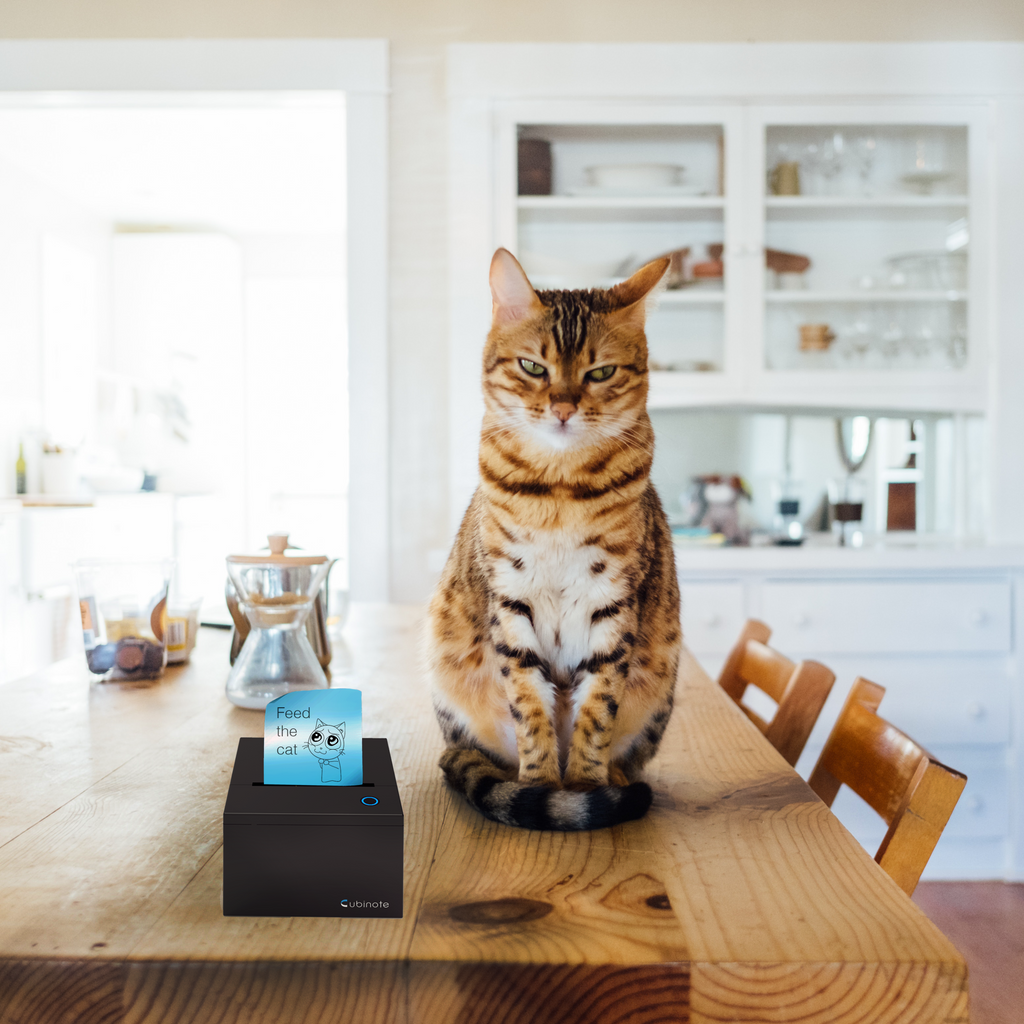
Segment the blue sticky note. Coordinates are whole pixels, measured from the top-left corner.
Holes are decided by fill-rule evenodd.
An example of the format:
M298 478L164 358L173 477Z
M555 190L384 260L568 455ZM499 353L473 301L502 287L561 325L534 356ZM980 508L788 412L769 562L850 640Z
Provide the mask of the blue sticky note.
M264 785L314 785L357 786L363 783L362 752L362 711L360 690L343 688L291 692L272 701L266 706L264 748Z

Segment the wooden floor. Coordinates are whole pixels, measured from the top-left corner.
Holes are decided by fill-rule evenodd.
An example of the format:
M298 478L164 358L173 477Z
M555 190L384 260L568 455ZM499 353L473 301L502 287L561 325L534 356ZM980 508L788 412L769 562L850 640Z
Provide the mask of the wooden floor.
M955 945L969 964L970 1024L1024 1024L1024 884L1009 884L998 882L921 882L914 894L914 900Z

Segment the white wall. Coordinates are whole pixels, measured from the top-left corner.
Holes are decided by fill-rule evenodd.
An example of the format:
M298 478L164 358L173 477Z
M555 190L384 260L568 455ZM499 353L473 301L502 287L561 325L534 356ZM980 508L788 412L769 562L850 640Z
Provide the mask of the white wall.
M40 446L49 428L62 425L55 394L50 393L50 419L56 421L47 425L47 397L44 387L44 370L47 354L58 370L68 369L60 364L62 325L54 322L52 302L48 328L44 290L46 268L67 260L81 259L96 270L96 289L104 288L110 226L87 210L5 162L0 139L0 496L15 494L15 463L20 439L25 438L30 490L39 491ZM104 310L98 302L94 308L95 322L87 332L96 342L104 332ZM95 389L95 376L87 374L77 382L81 392L88 396ZM49 330L50 350L44 352L44 333ZM68 375L62 372L62 383L69 384Z

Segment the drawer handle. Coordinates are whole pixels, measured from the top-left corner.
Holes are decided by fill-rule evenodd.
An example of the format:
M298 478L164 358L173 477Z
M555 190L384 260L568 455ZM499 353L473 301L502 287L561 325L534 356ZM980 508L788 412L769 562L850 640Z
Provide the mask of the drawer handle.
M969 702L965 709L968 715L973 718L978 719L984 716L985 712L984 706L978 702Z
M973 794L964 801L967 809L974 813L980 812L984 806L984 800L979 794Z
M710 628L717 627L721 622L720 615L714 612L710 612L705 615L702 620L704 625Z
M975 610L971 612L969 619L972 625L979 626L983 625L987 620L987 613L983 610Z
M799 628L808 625L810 621L809 615L803 611L799 611L795 613L793 620L795 626Z

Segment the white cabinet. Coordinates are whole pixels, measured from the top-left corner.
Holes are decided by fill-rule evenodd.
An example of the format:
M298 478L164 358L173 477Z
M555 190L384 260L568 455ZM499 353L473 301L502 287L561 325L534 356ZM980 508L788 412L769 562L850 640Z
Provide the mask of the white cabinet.
M681 585L681 603L683 628L687 645L696 653L703 655L725 655L731 648L746 618L744 611L744 590L740 583L687 583Z
M749 183L749 251L791 250L811 256L811 268L792 282L754 276L752 334L757 351L747 388L798 398L818 389L817 405L984 411L990 304L988 253L992 228L989 180L992 126L987 105L889 102L755 106L749 111L749 157L766 177ZM773 195L771 171L796 164L802 177L799 195ZM799 330L808 324L827 324L834 338L823 351L805 346Z
M1002 542L1020 542L1021 481L1014 442L1024 423L1016 392L1022 371L1017 239L1024 216L1019 184L1024 162L1024 67L1021 48L971 44L558 45L486 44L453 47L450 53L450 388L460 400L450 403L451 524L455 528L475 485L479 418L479 358L491 315L485 268L497 245L516 251L541 285L606 284L643 259L689 247L691 260L709 262L709 246L723 245L724 277L669 291L649 321L652 407L909 416L957 416L955 463L964 468L963 421L983 413L987 429L990 534ZM554 166L548 195L519 195L517 165L519 140L549 143ZM809 271L785 277L766 271L767 250L811 258ZM660 165L668 179L622 182L600 169L625 165ZM795 163L798 183L778 170Z
M988 305L987 255L991 216L987 185L989 113L983 105L899 102L702 106L580 101L503 103L495 113L495 244L513 249L538 288L606 287L654 256L680 253L659 307L648 320L653 407L731 402L834 408L984 411ZM551 159L550 194L520 194L516 163L536 151L521 147L541 146Z
M760 618L773 629L771 644L794 660L811 659L823 662L836 674L836 682L797 768L807 778L821 751L855 677L863 676L887 688L880 712L944 762L968 775L968 784L925 875L932 878L1010 878L1024 875L1024 830L1012 811L1019 788L1021 745L1019 724L1024 686L1018 649L1020 602L1024 587L1024 559L1019 552L1007 552L1008 567L996 567L983 555L972 568L968 552L922 551L904 554L899 569L861 565L836 548L829 566L828 550L779 553L733 549L718 572L711 568L710 553L678 556L684 641L710 673L717 674L746 617ZM844 790L834 809L847 828L873 853L886 830L878 817L855 795ZM769 706L757 708L770 716L775 706L765 698Z

